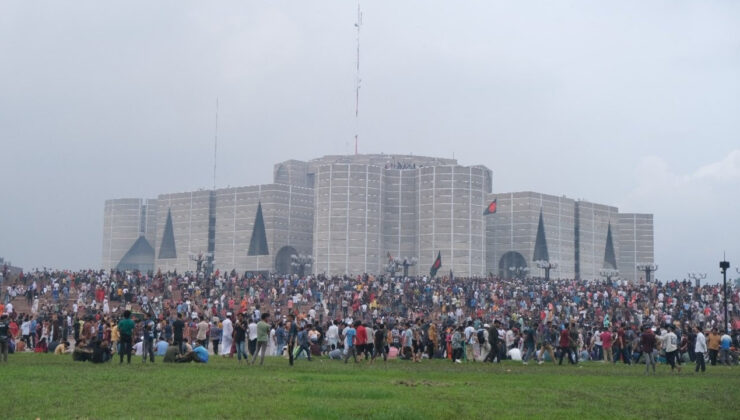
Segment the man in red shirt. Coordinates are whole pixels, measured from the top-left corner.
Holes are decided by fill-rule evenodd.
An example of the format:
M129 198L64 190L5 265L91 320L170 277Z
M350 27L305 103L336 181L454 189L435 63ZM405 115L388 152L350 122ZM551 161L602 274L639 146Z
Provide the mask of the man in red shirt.
M601 334L602 345L604 353L604 361L609 362L613 362L612 345L612 336L607 327Z
M559 361L559 365L562 365L563 357L567 352L569 363L574 364L574 363L571 357L570 337L570 333L567 326L561 330L559 340L559 348L560 352Z
M648 372L651 364L653 369L653 373L655 376L656 365L656 361L653 352L656 346L656 340L655 336L652 331L649 327L645 326L642 333L640 342L642 351L645 357L646 363L646 376L650 373Z
M362 354L365 352L365 348L367 344L367 332L365 327L363 323L360 323L360 325L356 327L356 332L355 345L357 354Z

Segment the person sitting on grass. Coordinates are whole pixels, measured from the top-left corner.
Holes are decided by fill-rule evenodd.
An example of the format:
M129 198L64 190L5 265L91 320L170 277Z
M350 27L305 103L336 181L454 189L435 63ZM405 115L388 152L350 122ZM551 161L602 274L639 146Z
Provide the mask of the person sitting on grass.
M74 361L82 361L82 362L90 360L92 357L93 350L88 344L88 342L82 337L76 344L74 351L72 353L72 357Z
M70 345L68 341L64 341L56 346L54 353L56 355L60 355L67 354L71 352L70 348L69 350Z
M105 340L100 341L95 341L93 344L93 349L91 361L96 364L103 363L111 361L112 357L109 342Z
M197 344L192 350L182 355L176 356L176 363L187 363L193 361L197 363L207 363L209 359L209 355L207 350L201 344Z
M163 359L164 364L165 363L173 363L177 361L177 358L180 354L179 349L177 345L168 345L165 352Z
M48 347L46 341L46 337L42 337L36 344L34 351L36 353L45 353L48 351Z

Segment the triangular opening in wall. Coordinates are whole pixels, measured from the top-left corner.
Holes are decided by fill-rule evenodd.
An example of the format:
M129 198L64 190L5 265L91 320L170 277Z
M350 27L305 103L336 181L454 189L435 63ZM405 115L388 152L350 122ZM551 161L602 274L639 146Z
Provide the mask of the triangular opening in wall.
M259 202L252 234L247 255L252 256L269 255L268 247L262 211L261 202Z
M116 268L118 270L131 270L138 269L143 272L143 268L153 269L155 252L154 250L144 236L140 236L119 262Z
M608 227L604 259L603 268L616 270L617 268L615 252L612 237L611 224L609 223Z
M176 258L176 251L174 234L172 218L170 209L169 208L166 221L159 253L159 259L171 259Z
M539 216L538 227L536 237L534 254L533 261L549 261L549 256L546 239L543 220L542 209Z

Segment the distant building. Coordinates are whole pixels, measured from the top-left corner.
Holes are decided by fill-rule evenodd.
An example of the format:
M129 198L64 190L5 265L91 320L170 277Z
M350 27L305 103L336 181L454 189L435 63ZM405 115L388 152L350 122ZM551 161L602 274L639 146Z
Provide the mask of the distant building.
M492 172L484 166L461 166L454 159L383 154L326 156L306 162L290 160L274 165L273 184L159 195L156 199L125 199L107 200L104 209L103 267L107 269L192 271L203 265L224 271L271 271L290 274L298 271L292 256L305 255L312 257L312 273L358 275L364 273L381 274L389 268L389 257L418 262L408 268L410 275L427 273L439 252L443 261L440 275L451 272L460 276L484 276L491 273L509 277L525 269L537 276L537 261L557 262L558 267L550 272L554 278L598 278L604 269L619 270L623 278L637 279L636 264L653 262L652 215L621 214L614 207L531 192L492 194ZM484 215L485 208L495 199L499 207L495 214Z

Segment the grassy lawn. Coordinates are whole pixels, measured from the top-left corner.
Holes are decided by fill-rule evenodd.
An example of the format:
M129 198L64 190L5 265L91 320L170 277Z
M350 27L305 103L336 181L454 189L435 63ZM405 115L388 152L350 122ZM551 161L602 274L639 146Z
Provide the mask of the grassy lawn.
M375 418L419 419L442 418L477 419L494 418L698 418L739 418L740 372L739 368L711 367L701 376L686 368L680 375L671 375L667 366L659 366L656 377L644 377L644 366L605 365L600 363L587 363L581 368L571 366L531 365L510 362L499 365L456 364L446 361L425 361L420 364L396 361L368 366L319 359L309 362L300 359L292 369L284 359L268 358L263 366L238 366L236 361L213 358L209 364L142 364L138 357L130 365L81 363L72 361L70 356L19 354L10 356L10 364L0 365L0 414L6 419L63 418L323 418Z

